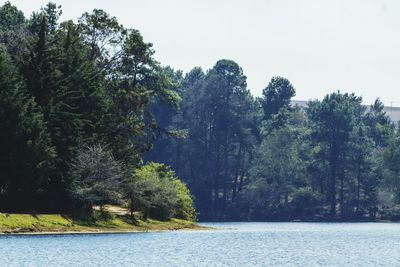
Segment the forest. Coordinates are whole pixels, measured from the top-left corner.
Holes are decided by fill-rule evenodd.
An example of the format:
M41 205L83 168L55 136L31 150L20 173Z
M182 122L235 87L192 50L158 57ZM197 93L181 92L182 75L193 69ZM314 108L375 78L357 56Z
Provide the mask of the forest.
M0 211L18 212L23 211L89 213L93 205L117 204L127 206L133 212L139 210L147 217L165 220L174 217L190 220L215 221L353 221L400 220L400 133L398 125L384 112L384 105L378 98L372 105L365 105L362 98L354 94L335 91L318 100L309 101L306 107L295 105L292 101L296 94L295 86L287 78L276 76L266 83L261 98L250 94L242 68L233 60L221 59L209 70L196 67L185 73L155 59L153 45L145 40L138 30L124 27L115 17L98 8L76 20L60 21L61 8L52 2L28 17L7 1L0 10Z

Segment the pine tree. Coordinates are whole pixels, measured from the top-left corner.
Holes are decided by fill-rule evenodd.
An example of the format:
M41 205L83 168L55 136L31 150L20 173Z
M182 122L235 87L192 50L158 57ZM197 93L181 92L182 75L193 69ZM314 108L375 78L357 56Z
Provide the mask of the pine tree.
M53 147L52 147L50 138L41 108L36 104L34 99L28 95L21 78L16 72L12 62L8 58L4 51L0 49L0 127L2 130L0 134L1 149L0 164L1 203L4 209L18 210L32 208L45 207L46 195L48 196L46 189L53 167L53 162L56 155Z

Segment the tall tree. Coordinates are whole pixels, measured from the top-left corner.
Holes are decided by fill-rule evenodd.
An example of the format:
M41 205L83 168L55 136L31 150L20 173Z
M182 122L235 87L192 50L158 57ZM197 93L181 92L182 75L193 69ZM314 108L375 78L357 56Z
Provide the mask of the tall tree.
M307 110L313 131L312 136L315 143L319 148L319 157L326 162L329 170L327 182L327 199L330 205L330 216L336 216L337 194L338 181L340 189L340 201L343 209L343 200L344 186L346 178L346 168L345 168L347 153L347 147L351 137L352 132L357 123L357 116L359 117L363 109L361 105L361 98L357 97L353 94L344 94L337 92L326 96L322 101L315 101L310 103Z
M307 177L307 167L308 159L307 150L309 149L308 138L309 133L306 127L306 119L300 110L296 109L285 115L289 118L285 125L276 129L266 131L261 144L256 150L255 155L250 168L250 179L245 188L245 193L241 200L241 208L248 219L255 220L283 220L291 218L291 202L296 192L300 189L307 188L308 184ZM286 112L286 110L282 110L279 112Z
M374 103L370 106L366 113L364 117L364 122L369 128L369 135L378 146L382 147L386 146L390 137L393 133L395 127L393 123L384 109L384 104L377 98Z
M275 114L277 114L280 109L285 107L289 107L291 102L291 98L295 95L295 90L290 82L286 78L280 77L273 77L267 87L263 91L263 100L262 105L264 110L264 114L266 119L270 119Z
M254 101L246 87L246 79L241 68L235 62L228 60L219 60L214 67L205 74L201 69L195 67L182 81L181 86L178 90L182 95L183 101L182 106L172 120L174 129L186 129L188 133L187 137L183 139L171 139L171 145L163 157L167 163L172 165L180 176L185 180L196 197L196 202L202 218L221 218L234 215L228 213L243 186L255 140L255 133L257 129L253 122L253 118L255 106Z
M12 59L20 59L27 51L27 41L29 34L27 27L27 22L22 11L19 10L9 2L7 2L2 6L0 8L0 42L5 46L6 50Z
M121 46L125 37L126 31L116 18L110 15L103 10L99 9L94 9L92 13L85 12L79 19L78 26L84 41L89 46L88 56L90 60L94 60L98 65L100 70L107 72L111 71L113 64L120 56L122 51Z
M18 210L41 207L51 208L46 203L47 199L45 190L50 173L53 167L53 162L56 155L55 151L51 144L50 138L41 108L36 104L34 99L27 92L25 86L22 82L22 78L18 75L15 68L3 49L0 47L0 127L2 130L0 134L1 149L0 158L0 170L1 204L3 209Z
M116 65L116 73L120 75L112 77L108 80L107 89L111 97L111 108L114 115L111 126L113 130L112 135L112 141L116 146L116 155L135 165L139 164L143 153L151 149L151 144L154 139L154 132L158 129L156 121L150 111L150 103L155 99L159 99L173 106L177 106L180 100L180 96L172 90L173 85L170 80L162 71L159 65L153 58L154 52L152 48L152 44L144 42L143 38L137 30L130 30L122 46L121 56Z

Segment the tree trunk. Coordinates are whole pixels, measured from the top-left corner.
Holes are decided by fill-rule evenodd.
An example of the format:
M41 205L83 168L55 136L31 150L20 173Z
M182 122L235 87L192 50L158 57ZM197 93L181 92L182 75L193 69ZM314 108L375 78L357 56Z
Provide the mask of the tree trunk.
M342 218L345 218L346 216L345 208L344 203L344 175L342 175L340 179L340 213Z
M229 176L228 159L228 146L229 144L227 135L227 133L225 137L224 152L224 170L223 189L222 204L222 208L224 211L226 207L228 188L228 181L230 174Z
M329 191L329 195L330 209L330 213L331 217L335 217L336 213L336 160L333 160L332 164L331 162L331 172L329 182L329 187L328 185Z
M360 195L361 179L361 164L358 165L357 182L357 205L356 207L357 217L360 211Z
M240 143L237 160L237 166L235 176L234 183L232 191L232 201L235 201L237 193L238 185L238 183L239 175L242 163L242 142L240 142Z

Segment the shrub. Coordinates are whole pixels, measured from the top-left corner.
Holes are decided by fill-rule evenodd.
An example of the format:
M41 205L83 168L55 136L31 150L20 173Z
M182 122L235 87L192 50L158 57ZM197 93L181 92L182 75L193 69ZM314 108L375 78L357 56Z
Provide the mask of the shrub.
M382 218L391 220L392 221L400 221L400 205L393 205L395 206L388 207L384 207L381 212L382 216Z
M181 219L194 220L195 218L195 214L193 206L193 201L187 188L175 175L175 173L168 167L162 164L156 163L150 163L136 170L131 180L126 187L126 192L129 202L131 213L135 210L140 210L143 214L144 218L150 217L161 220L169 220L174 216Z
M196 212L194 206L193 200L189 190L185 184L180 180L176 178L173 182L177 193L178 200L175 206L175 210L174 215L176 218L183 219L191 221L195 221L196 219Z
M308 187L304 187L306 188L300 188L295 191L292 196L291 206L293 207L294 215L302 217L303 216L309 216L316 213L319 205L321 201L321 196L310 188Z

